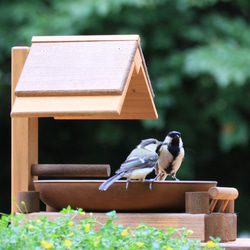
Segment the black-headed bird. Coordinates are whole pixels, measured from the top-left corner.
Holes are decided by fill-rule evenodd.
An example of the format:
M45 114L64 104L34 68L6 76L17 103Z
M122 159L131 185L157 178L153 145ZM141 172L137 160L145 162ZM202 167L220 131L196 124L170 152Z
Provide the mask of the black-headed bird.
M99 190L105 191L117 180L121 178L127 178L126 188L127 190L130 180L135 179L142 181L145 181L146 176L153 171L156 163L159 157L157 153L155 152L159 144L162 144L158 140L151 138L149 139L142 140L140 144L132 151L116 172L116 174L108 179L103 183L99 186Z
M183 147L183 143L181 137L181 133L177 131L172 131L167 134L162 144L159 144L159 145L156 151L159 155L159 158L156 164L155 169L155 173L156 175L155 180L165 180L168 175L171 175L175 180L179 180L176 178L176 174L180 167L184 158L185 152Z

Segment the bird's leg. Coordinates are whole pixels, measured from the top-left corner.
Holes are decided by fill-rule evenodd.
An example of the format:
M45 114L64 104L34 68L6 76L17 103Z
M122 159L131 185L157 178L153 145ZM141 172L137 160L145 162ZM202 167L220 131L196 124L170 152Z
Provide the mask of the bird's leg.
M161 174L160 172L156 177L152 179L146 180L145 181L149 182L149 188L152 192L152 184L156 179L157 181L157 179Z
M154 181L158 179L157 178L161 175L161 172L153 179Z
M151 179L146 179L143 181L148 182L149 182L149 188L152 192L152 184L155 180L155 178Z
M181 181L176 177L176 173L175 172L172 176L176 181Z
M126 191L128 188L129 184L131 180L129 179L127 179L126 186Z

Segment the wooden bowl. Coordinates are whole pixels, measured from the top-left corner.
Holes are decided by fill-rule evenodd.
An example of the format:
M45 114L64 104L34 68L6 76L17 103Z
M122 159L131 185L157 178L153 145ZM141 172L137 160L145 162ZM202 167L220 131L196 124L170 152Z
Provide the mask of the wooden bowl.
M125 189L126 181L121 180L117 181L106 191L99 191L98 187L100 186L103 181L97 180L38 180L34 182L35 190L40 192L40 199L47 205L57 210L61 210L69 205L73 208L83 208L84 211L99 212L104 212L112 210L116 210L118 212L185 212L185 192L191 192L208 191L210 187L215 187L218 183L215 181L155 181L152 185L152 190L149 189L149 183L147 182L131 181L127 190Z

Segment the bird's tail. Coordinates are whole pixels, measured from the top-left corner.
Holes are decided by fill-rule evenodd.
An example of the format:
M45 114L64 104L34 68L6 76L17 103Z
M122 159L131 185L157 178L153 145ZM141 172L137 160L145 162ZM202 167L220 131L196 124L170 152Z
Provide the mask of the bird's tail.
M99 186L99 190L104 191L105 191L117 180L118 180L123 177L124 173L125 172L120 172L122 173L119 173L106 180L106 181Z

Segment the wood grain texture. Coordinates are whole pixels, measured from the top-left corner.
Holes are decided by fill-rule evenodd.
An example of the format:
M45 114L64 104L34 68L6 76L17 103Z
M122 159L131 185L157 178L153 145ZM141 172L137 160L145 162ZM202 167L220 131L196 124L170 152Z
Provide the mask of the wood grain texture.
M226 200L233 200L237 198L238 196L238 190L236 188L218 187L213 187L208 191L211 199Z
M42 37L34 38L34 42L15 90L15 102L11 113L12 117L53 117L57 119L157 119L158 115L153 100L154 95L141 48L138 42L138 36L124 36L124 38L112 37L108 41L108 37L101 38L94 36L96 40L89 42L92 38L88 37L85 41L77 42L81 38L69 37L53 37L50 39L57 42L49 42L49 38ZM121 42L117 39L124 39Z
M84 42L101 41L99 42L106 41L135 41L140 42L140 36L137 34L130 34L128 35L83 35L63 36L33 36L32 39L32 43L50 42Z
M30 52L27 58L26 62L15 91L16 96L49 96L103 95L121 95L122 93L138 47L138 41L110 41L108 42L78 42L38 43L32 44Z
M205 218L206 232L205 239L206 241L210 240L209 236L216 237L220 237L221 241L222 242L235 241L237 237L237 218L236 214L222 213L213 213L205 215Z
M203 213L204 214L209 213L209 196L208 192L186 192L185 195L185 212L188 213L195 214L199 214Z
M153 99L153 95L150 89L151 84L147 80L147 73L145 72L143 67L141 67L138 73L138 75L131 78L125 98L124 102L121 108L121 111L119 115L105 115L87 116L89 115L83 116L73 116L75 115L67 116L55 116L56 119L157 119L158 115Z
M39 212L40 210L40 203L39 192L33 191L21 191L17 192L17 204L21 211L18 211L24 213ZM25 202L25 205L22 204L22 202Z
M38 118L12 118L11 121L11 197L17 200L17 191L23 191L34 190L33 179L30 173L30 168L32 163L38 163ZM15 101L14 91L26 60L29 51L29 47L12 47L11 77L12 106ZM18 211L13 200L12 199L11 208L12 212Z
M43 97L17 97L12 110L11 115L14 117L38 117L73 116L96 116L103 115L112 116L110 115L116 116L120 114L122 106L122 96L59 96L55 97L45 96Z
M205 228L204 215L200 214L178 214L156 213L117 213L118 220L114 220L114 223L122 224L123 226L128 227L132 230L135 230L137 226L139 226L142 222L147 224L148 226L155 227L161 229L165 229L165 231L168 227L181 228L185 227L188 229L192 229L194 233L188 237L191 239L194 238L199 239L204 242L205 238ZM63 215L61 213L55 212L41 212L39 213L33 213L26 215L29 219L34 219L38 218L38 215L43 216L47 216L48 219L53 221L58 217ZM97 220L102 223L106 223L108 216L104 213L93 213L93 218L97 217ZM73 218L78 223L86 217L90 217L89 213L86 213L86 216L84 217L77 215ZM96 223L96 228L98 231L101 225L98 223ZM173 236L180 236L177 234Z
M31 174L34 176L65 176L69 177L73 176L78 177L106 177L110 176L110 165L100 164L99 165L95 164L33 164L31 167Z

